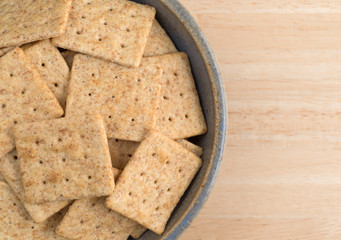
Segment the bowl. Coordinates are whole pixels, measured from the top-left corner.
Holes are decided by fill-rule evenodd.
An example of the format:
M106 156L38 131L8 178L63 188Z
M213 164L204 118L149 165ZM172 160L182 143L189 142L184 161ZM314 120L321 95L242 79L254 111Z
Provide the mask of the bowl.
M227 117L225 99L225 93L223 84L215 57L204 35L195 21L184 7L176 0L133 0L136 2L149 5L155 7L157 11L156 17L160 24L166 31L175 44L179 51L186 52L189 56L196 85L207 124L208 128L207 134L190 139L191 141L205 149L202 156L203 162L203 166L185 193L169 219L165 232L161 236L149 231L139 238L141 240L175 240L183 233L201 209L209 194L217 174L222 158L225 142L227 126Z

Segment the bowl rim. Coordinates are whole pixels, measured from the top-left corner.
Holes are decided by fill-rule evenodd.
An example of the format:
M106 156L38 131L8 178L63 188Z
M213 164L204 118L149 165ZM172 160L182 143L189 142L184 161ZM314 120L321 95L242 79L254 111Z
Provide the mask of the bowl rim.
M216 58L205 36L199 26L186 8L177 0L161 0L170 11L182 22L194 41L205 63L207 69L213 92L214 102L214 106L216 114L215 119L215 134L213 147L209 162L208 170L205 174L199 190L194 197L188 208L178 221L168 230L161 239L166 240L174 240L179 238L181 234L185 231L200 211L207 200L219 171L223 156L226 140L227 129L228 125L227 108L225 97L225 90Z

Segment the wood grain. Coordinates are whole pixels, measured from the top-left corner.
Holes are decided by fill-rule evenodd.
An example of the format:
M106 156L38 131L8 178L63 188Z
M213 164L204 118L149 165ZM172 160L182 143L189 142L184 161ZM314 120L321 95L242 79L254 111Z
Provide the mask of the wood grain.
M318 1L314 0L289 0L285 1L269 0L181 0L197 20L207 37L217 57L225 84L229 111L229 130L228 141L221 170L213 191L203 210L180 239L185 240L235 240L265 240L269 239L288 240L298 239L302 240L341 239L341 0Z

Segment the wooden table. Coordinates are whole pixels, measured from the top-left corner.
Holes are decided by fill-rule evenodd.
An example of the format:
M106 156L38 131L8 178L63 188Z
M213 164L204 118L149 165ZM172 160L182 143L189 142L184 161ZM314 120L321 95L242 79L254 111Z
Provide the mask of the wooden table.
M218 59L225 84L229 111L229 128L228 143L220 173L208 202L188 230L180 240L223 240L227 239L274 240L322 240L341 239L341 0L181 0L198 21L212 46Z

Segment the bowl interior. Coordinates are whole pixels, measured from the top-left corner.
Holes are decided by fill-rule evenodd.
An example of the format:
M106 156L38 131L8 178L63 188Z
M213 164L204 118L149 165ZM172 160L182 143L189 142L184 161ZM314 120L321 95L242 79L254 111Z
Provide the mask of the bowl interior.
M187 13L185 9L176 1L172 0L133 0L136 2L146 4L153 6L157 9L157 13L156 17L162 26L166 31L175 44L178 50L186 52L189 56L196 85L208 127L208 132L204 135L193 138L190 140L204 149L202 157L203 161L203 165L177 206L172 215L168 223L164 234L160 236L150 231L147 232L139 239L144 240L169 239L176 239L181 232L187 227L186 222L183 228L179 227L185 220L186 216L197 213L198 209L191 213L188 210L193 201L198 198L199 193L202 189L209 172L212 167L219 167L214 165L213 152L217 144L216 133L218 131L217 124L217 101L213 87L215 87L209 75L209 69L212 65L204 61L203 54L204 49L195 40L193 34L180 19L179 16Z

